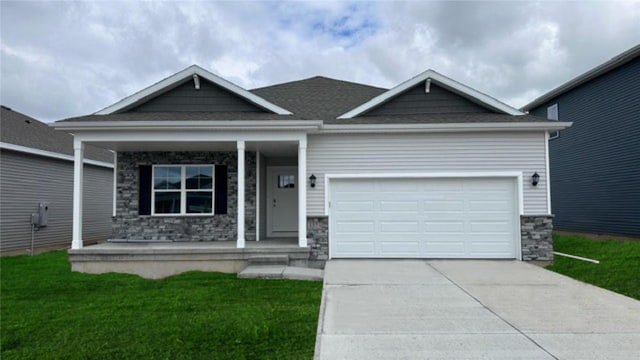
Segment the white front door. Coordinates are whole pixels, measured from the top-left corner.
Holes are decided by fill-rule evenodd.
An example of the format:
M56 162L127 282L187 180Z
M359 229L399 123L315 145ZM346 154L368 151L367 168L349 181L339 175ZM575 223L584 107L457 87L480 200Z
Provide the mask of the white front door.
M335 179L330 182L330 249L332 257L353 258L367 257L374 258L513 258L517 257L516 244L518 227L516 193L516 181L509 178L461 178L433 179L399 178L395 179Z
M299 184L298 180L297 167L293 166L272 166L267 168L267 228L268 236L277 237L296 237L298 229L298 188Z

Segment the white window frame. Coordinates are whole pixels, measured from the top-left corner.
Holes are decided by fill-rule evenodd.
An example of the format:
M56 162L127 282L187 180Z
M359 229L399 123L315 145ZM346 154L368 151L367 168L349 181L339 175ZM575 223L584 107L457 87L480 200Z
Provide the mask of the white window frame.
M152 193L151 200L151 216L208 216L215 215L215 164L182 164L178 165L174 164L157 164L152 166L152 179L151 189ZM204 167L212 167L212 185L211 189L186 189L186 168L191 166ZM167 167L180 168L181 184L180 189L173 189L155 190L155 177L156 167ZM155 204L156 192L180 192L180 213L155 213ZM212 196L212 205L210 213L187 213L187 192L211 192Z
M547 119L554 121L559 121L559 108L557 103L556 103L548 107L547 108ZM551 140L555 139L559 137L560 133L559 131L554 131L556 132L549 132L549 140Z

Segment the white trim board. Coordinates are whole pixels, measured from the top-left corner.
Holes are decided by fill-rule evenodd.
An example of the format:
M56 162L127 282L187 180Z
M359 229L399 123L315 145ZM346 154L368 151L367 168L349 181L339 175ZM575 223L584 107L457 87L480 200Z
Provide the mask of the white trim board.
M176 73L109 106L95 113L95 115L108 115L135 105L158 95L165 90L170 89L186 81L192 80L195 74L231 92L264 109L280 115L291 115L291 112L268 101L196 65L192 65Z
M349 119L362 114L391 99L422 82L430 81L482 105L510 115L522 115L526 114L490 96L469 87L430 69L406 81L374 98L355 108L339 116L338 119Z
M52 158L74 162L74 156L29 147L18 145L2 142L0 142L0 149L3 149L35 155ZM114 169L114 164L106 162L88 159L83 159L83 163L85 164Z

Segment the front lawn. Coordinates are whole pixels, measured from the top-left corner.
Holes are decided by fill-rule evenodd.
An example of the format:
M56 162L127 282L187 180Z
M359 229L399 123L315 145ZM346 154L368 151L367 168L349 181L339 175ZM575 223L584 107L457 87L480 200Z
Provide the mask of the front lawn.
M611 240L603 241L591 240L578 236L562 236L554 235L554 250L573 255L599 260L600 265L555 255L554 264L546 267L548 269L594 285L608 289L625 295L640 300L640 241L624 241Z
M1 325L0 330L2 359L281 359L311 359L313 355L322 286L322 282L309 282L278 280L240 280L233 274L191 272L161 280L147 280L131 275L116 274L90 275L70 272L65 252L57 251L31 257L24 256L1 259Z

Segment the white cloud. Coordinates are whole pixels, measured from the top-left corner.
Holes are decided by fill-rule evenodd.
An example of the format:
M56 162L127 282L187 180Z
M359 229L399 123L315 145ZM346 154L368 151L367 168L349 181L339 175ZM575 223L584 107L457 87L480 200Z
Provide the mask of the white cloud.
M94 112L193 63L197 63L246 88L250 88L319 75L389 87L430 68L515 106L520 106L541 94L636 44L640 34L640 3L514 2L334 2L34 2L2 1L0 5L1 102L38 119L51 120Z

